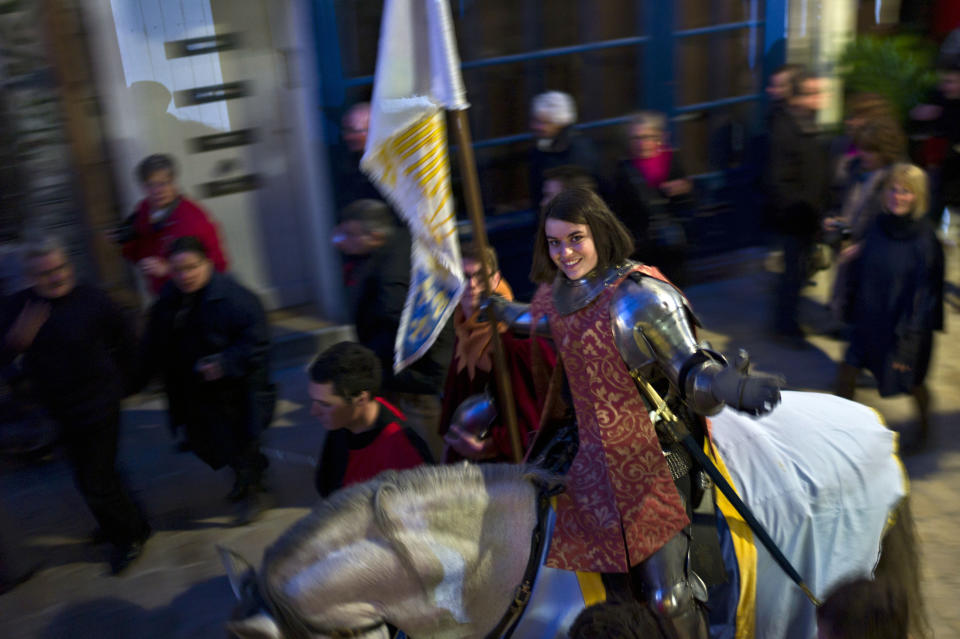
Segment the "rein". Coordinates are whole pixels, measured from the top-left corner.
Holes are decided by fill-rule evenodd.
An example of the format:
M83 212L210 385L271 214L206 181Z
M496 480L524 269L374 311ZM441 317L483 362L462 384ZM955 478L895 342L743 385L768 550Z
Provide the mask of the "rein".
M544 486L538 486L537 501L537 521L531 536L531 549L523 579L514 591L514 595L510 605L496 626L486 635L485 639L509 639L513 632L530 599L540 564L540 559L546 539L546 524L551 497L561 491Z

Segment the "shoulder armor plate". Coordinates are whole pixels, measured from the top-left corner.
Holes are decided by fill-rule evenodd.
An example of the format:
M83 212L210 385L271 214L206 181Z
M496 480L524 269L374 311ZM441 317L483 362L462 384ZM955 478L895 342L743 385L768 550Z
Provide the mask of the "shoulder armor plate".
M698 351L698 346L693 331L695 320L683 297L677 289L668 283L636 272L620 285L613 297L610 310L614 336L619 352L630 369L640 369L641 373L656 365L665 376L674 384L678 383L680 371L687 360Z

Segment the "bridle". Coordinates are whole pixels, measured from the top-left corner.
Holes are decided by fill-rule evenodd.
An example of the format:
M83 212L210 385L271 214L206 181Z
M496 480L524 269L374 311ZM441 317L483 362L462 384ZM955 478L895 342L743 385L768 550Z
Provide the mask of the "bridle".
M361 627L352 629L326 629L316 626L311 626L307 628L310 631L330 637L332 639L353 639L364 635L387 625L386 621L382 619Z
M260 606L268 611L278 625L285 639L311 639L315 635L322 635L331 639L356 639L388 625L384 618L356 628L328 628L316 625L305 619L291 608L270 595L270 589L263 581L261 576L252 586L250 594Z

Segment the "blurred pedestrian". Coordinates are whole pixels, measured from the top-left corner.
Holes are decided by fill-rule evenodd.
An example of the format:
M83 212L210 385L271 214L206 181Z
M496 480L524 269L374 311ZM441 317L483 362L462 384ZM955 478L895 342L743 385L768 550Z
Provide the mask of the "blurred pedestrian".
M853 327L851 341L837 375L836 391L841 397L853 398L857 374L861 368L866 368L876 377L881 397L910 392L916 402L919 418L917 437L910 445L921 446L928 436L930 395L925 383L933 347L933 332L943 328L943 253L935 232L926 217L928 190L927 175L917 166L906 164L893 165L885 185L883 209L863 238L850 269L848 288L848 318Z
M934 224L940 227L941 236L949 255L952 294L951 303L960 309L960 260L957 256L957 247L960 240L960 56L942 56L937 89L926 104L919 105L910 112L912 118L925 124L926 132L944 140L947 147L940 163L939 171L935 173L930 214Z
M787 108L787 103L794 90L794 75L806 72L804 66L795 64L786 64L777 68L770 76L765 90L769 100L770 116L771 118L774 112Z
M842 583L833 588L817 611L818 639L908 639L910 622L907 598L901 584L864 578L856 578Z
M238 520L244 521L255 515L261 506L259 495L266 491L264 476L268 461L259 451L260 434L272 419L275 390L269 380L269 338L265 312L257 296L228 275L217 272L200 238L188 236L174 240L168 254L173 280L167 284L150 310L147 329L142 344L141 385L158 372L162 376L173 420L184 424L189 445L199 458L215 470L227 465L234 471L235 481L227 499L240 504Z
M461 254L466 287L453 319L455 338L453 359L446 379L440 423L440 432L447 446L444 462L464 460L512 462L511 436L497 409L497 392L493 364L492 326L480 307L483 291L482 254L477 244L462 245ZM500 332L522 446L525 451L540 424L540 408L533 379L531 340L512 336L503 322L498 328ZM487 247L487 262L494 272L488 277L489 291L507 300L513 300L512 291L500 273L496 253L492 247ZM541 340L540 348L551 369L555 362L553 352L545 340Z
M542 196L539 204L541 212L558 193L571 188L585 188L597 193L598 186L596 181L587 169L574 165L563 165L546 170L543 175Z
M632 258L657 267L674 283L681 283L687 240L683 221L692 214L694 206L692 181L688 179L676 153L669 145L666 116L656 111L644 111L633 116L626 128L629 146L629 156L618 163L614 191L614 210L633 235L637 247Z
M216 224L208 213L196 203L183 196L176 181L176 167L174 159L168 155L154 154L144 159L137 167L137 176L146 194L146 198L137 205L136 209L115 234L115 239L122 244L123 257L135 264L146 279L151 293L156 296L172 275L171 268L167 260L167 254L173 241L183 236L195 236L201 241L216 270L222 272L227 270L228 264Z
M32 286L5 301L0 322L0 334L4 335L0 363L6 364L19 357L23 373L33 386L36 397L62 429L60 438L73 469L75 484L100 527L93 537L113 544L110 563L113 574L118 574L139 556L151 530L140 508L133 502L116 466L120 428L120 402L129 387L135 359L135 338L121 311L102 290L77 282L74 268L62 243L56 237L46 236L29 244L25 251L25 268Z
M5 507L0 502L0 596L31 579L40 565L31 562L24 555L25 551L16 540L17 532L15 522Z
M385 399L398 408L406 417L410 426L427 442L434 459L439 459L443 450L443 442L438 432L441 407L440 394L452 356L453 332L452 322L447 323L430 349L422 356L398 374L393 373L394 350L397 334L410 283L411 259L411 237L406 227L399 222L386 204L379 200L357 200L342 211L340 224L336 227L333 242L345 257L344 272L351 313L360 343L374 351L380 361L383 375L382 389Z
M378 199L382 196L369 179L360 169L360 161L365 149L369 126L371 105L367 102L359 102L350 106L341 118L341 135L342 143L339 153L334 153L334 187L336 210L341 210L355 200L364 199Z
M823 220L824 239L838 251L836 272L830 299L830 306L836 320L841 321L846 313L842 306L846 301L846 282L850 261L857 251L858 245L883 207L883 188L891 168L896 162L904 160L906 155L906 137L901 127L894 120L887 118L878 118L860 125L856 130L855 142L857 154L847 165L845 191L839 211Z
M783 253L783 270L778 283L774 313L774 333L792 347L806 347L798 320L800 292L808 276L809 261L815 238L820 228L828 191L828 172L826 154L821 142L815 116L823 106L822 79L802 72L793 74L793 86L785 108L777 111L771 116L768 186L773 228L777 232Z
M432 457L424 441L413 431L406 427L403 413L379 395L381 377L380 362L372 350L353 342L341 342L328 348L316 358L309 368L311 412L328 432L315 476L316 488L323 498L340 488L369 480L384 470L401 470L432 462Z
M945 139L947 144L946 152L941 162L939 179L933 191L932 213L935 222L940 222L944 207L955 209L960 207L960 62L951 59L938 70L939 84L927 103L919 105L911 110L911 119L926 123L925 128L927 132Z
M532 102L530 126L534 136L534 144L529 159L531 203L539 206L543 197L542 189L545 172L552 168L565 165L576 165L588 171L599 181L599 156L592 141L575 130L574 125L577 120L577 108L573 97L566 93L558 91L550 91L536 95Z
M843 131L832 140L830 145L831 181L838 186L839 193L836 202L841 200L849 180L856 176L861 164L857 139L864 126L871 123L883 122L890 126L901 127L894 109L887 99L877 94L869 93L857 93L848 97L846 104L846 114L843 126ZM898 141L906 142L901 131Z

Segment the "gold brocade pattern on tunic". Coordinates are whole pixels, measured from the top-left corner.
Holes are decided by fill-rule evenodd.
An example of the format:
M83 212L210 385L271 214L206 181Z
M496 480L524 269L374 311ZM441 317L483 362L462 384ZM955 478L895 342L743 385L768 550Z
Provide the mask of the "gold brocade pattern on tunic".
M627 572L630 567L642 562L690 522L667 466L645 405L614 342L610 313L611 297L625 276L603 291L587 307L563 317L552 307L550 285L540 286L530 308L535 318L546 314L571 391L578 424L579 448L568 474L567 489L557 498L557 519L546 565L560 569L597 572ZM658 271L640 265L635 269L662 279Z

